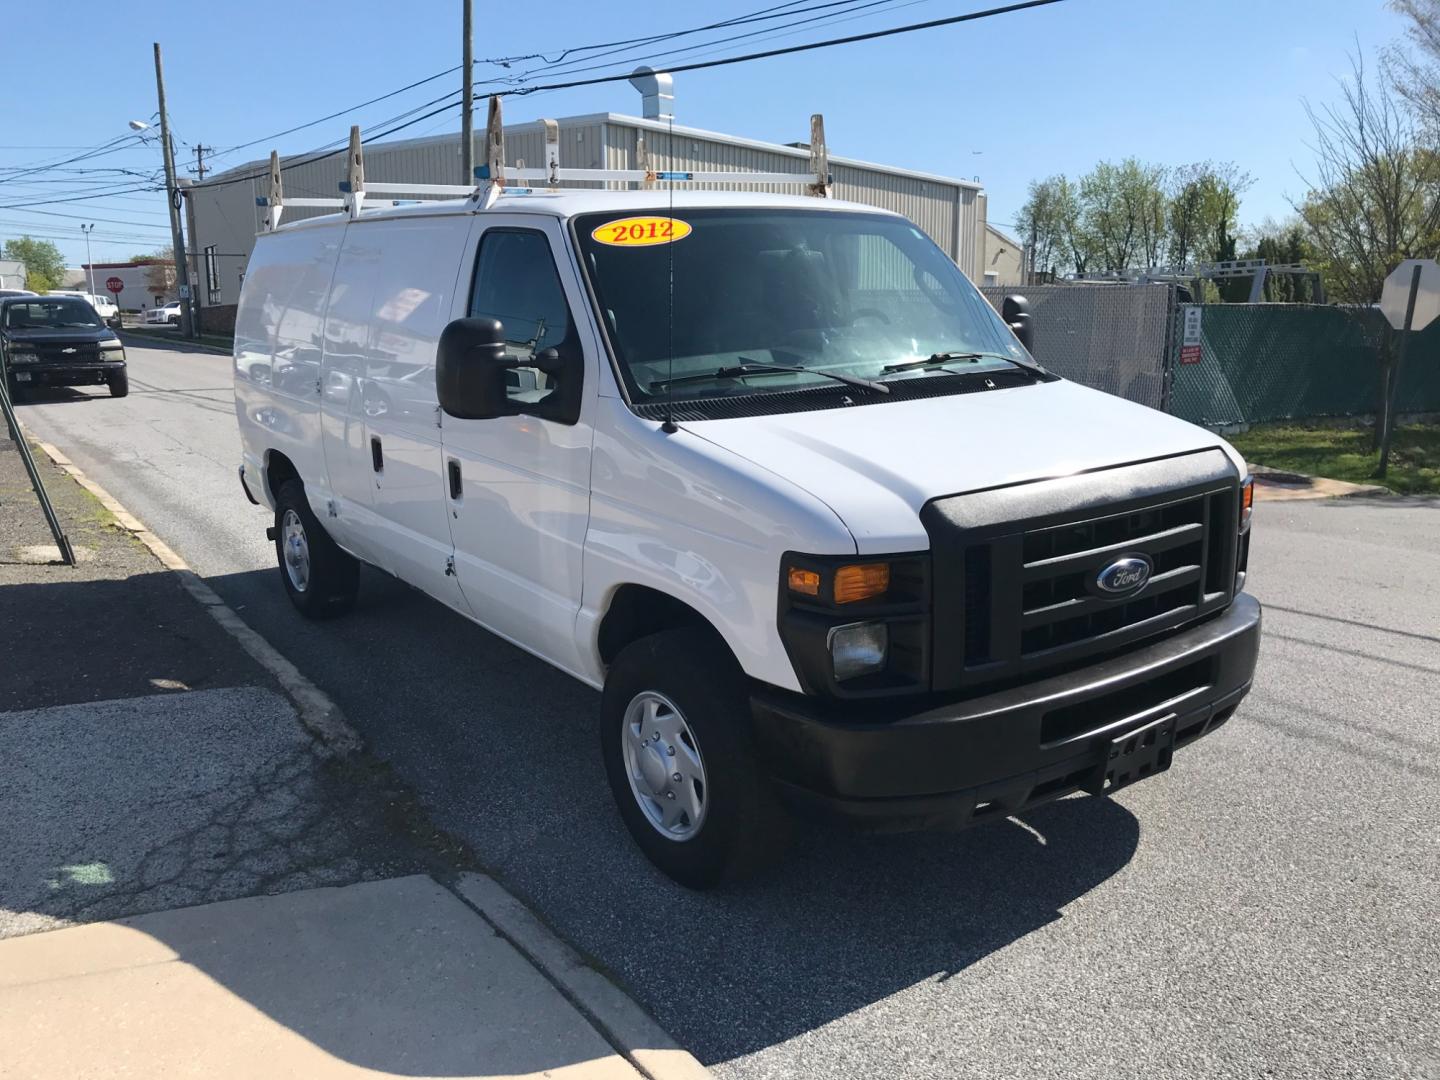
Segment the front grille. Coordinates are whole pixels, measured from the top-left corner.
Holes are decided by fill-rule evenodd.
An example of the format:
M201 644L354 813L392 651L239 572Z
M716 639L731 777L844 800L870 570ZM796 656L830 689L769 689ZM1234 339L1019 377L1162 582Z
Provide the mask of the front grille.
M1193 615L1204 598L1207 537L1207 500L1212 496L1200 496L1124 513L1025 532L1023 546L1020 654L1025 660L1062 650L1153 620L1168 622ZM1133 598L1116 599L1100 594L1093 584L1102 569L1119 558L1136 555L1148 557L1153 568L1148 582Z
M996 686L1077 666L1178 628L1225 607L1233 593L1237 559L1238 489L1233 470L1224 460L1202 459L1163 471L1160 467L1128 467L1110 474L1020 487L937 503L925 514L935 552L935 689ZM1099 587L1100 573L1118 560L1142 555L1153 568L1145 585L1129 596L1112 596ZM1148 491L1126 478L1137 474L1159 479ZM1003 515L1034 507L1015 521ZM1162 487L1172 477L1183 482Z
M41 362L67 364L96 362L100 357L100 350L96 344L45 344L31 347ZM66 349L73 350L67 353Z

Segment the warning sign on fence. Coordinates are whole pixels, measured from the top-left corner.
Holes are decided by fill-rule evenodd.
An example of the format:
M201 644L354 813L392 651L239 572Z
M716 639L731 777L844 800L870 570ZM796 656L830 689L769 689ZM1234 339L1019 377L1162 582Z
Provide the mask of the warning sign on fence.
M1179 361L1183 364L1191 364L1200 362L1202 358L1201 338L1203 309L1198 306L1189 306L1184 309L1182 338Z

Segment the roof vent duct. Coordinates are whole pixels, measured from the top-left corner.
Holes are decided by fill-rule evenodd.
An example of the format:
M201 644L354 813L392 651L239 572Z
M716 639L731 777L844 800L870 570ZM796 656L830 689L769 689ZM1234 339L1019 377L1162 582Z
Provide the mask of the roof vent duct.
M647 119L668 121L673 119L674 102L673 79L670 74L656 71L649 67L643 65L636 68L628 81L642 94L643 104L642 116Z

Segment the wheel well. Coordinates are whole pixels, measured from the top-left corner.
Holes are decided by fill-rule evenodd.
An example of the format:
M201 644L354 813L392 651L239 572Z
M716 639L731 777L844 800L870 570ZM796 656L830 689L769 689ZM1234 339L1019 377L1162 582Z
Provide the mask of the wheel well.
M299 479L299 472L287 456L280 452L272 450L268 452L266 460L266 481L273 501L277 498L280 487L287 481L291 479Z
M608 666L624 647L635 641L660 631L690 626L705 627L724 643L720 635L703 615L682 601L648 586L626 584L618 589L599 627L598 646L602 661Z

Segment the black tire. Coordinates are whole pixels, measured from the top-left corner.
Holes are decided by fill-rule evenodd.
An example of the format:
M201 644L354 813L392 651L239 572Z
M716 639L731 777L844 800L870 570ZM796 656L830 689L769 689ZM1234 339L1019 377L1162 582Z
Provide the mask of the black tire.
M619 653L606 678L601 707L601 749L616 805L634 841L661 871L688 888L703 889L749 877L772 863L784 850L789 822L759 766L750 731L744 675L722 640L709 627L689 627L658 633L628 645ZM699 828L686 839L673 839L652 822L631 784L624 748L629 705L647 693L661 695L677 708L703 756L704 796ZM670 758L661 758L657 745L656 757L668 771Z
M296 478L281 484L276 498L275 543L279 573L285 589L295 607L306 617L319 619L335 617L347 613L353 606L358 589L359 563L336 545L311 510L302 483ZM307 560L305 574L287 566L287 529L293 515L300 528Z
M123 398L129 394L128 371L118 371L107 376L107 383L111 398Z
M168 319L168 325L175 326L179 326L181 322L181 318L178 316L170 316Z

